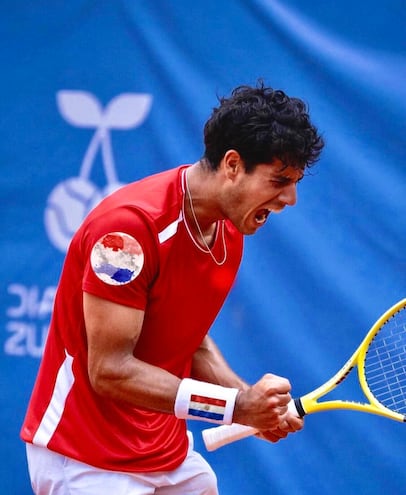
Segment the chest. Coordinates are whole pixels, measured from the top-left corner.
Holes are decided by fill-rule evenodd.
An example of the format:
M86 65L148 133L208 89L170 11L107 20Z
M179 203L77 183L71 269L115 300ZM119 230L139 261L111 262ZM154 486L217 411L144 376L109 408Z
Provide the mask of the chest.
M188 360L198 347L211 326L222 306L234 282L241 259L242 251L242 240L240 236L227 229L224 237L227 253L224 263L220 265L214 262L210 254L199 249L191 240L182 223L175 236L160 247L160 262L158 275L150 288L141 338L137 346L139 352L145 352L153 345L154 350L153 355L148 357L150 362L167 368L174 372L177 365ZM221 236L213 245L213 254L221 260L224 247Z

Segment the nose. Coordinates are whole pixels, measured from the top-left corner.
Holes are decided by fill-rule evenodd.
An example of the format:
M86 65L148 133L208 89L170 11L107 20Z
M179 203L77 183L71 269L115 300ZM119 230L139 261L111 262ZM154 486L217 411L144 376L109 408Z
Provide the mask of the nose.
M280 200L285 204L290 206L294 206L296 204L297 200L297 185L296 183L292 183L287 185L286 185L283 190L282 192L281 190Z

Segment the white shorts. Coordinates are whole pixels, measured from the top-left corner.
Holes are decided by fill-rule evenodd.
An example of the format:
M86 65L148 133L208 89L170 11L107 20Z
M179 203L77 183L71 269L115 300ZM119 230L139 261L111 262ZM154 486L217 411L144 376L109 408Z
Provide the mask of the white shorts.
M103 470L77 461L44 448L30 444L26 444L29 473L33 490L36 495L102 495L106 494L127 495L218 495L217 480L214 472L202 456L193 450L193 437L189 431L189 449L185 461L176 469L172 471L149 473L131 473Z

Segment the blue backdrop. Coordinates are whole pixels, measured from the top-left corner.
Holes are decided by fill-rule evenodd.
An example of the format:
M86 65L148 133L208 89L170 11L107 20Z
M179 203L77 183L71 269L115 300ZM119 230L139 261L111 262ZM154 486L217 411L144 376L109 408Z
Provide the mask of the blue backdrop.
M296 395L310 391L341 366L379 314L406 294L405 135L406 109L405 0L376 1L283 0L154 0L73 0L66 2L3 0L0 7L2 112L0 122L1 169L0 184L1 204L0 369L1 391L0 494L30 494L23 443L19 440L19 430L39 363L57 283L67 242L88 209L112 188L154 172L197 160L202 154L202 127L217 99L239 84L254 84L258 79L308 101L313 119L325 136L326 147L320 162L299 187L299 205L276 216L254 237L247 238L242 268L233 291L211 332L238 373L254 383L267 370L289 377ZM205 453L200 434L202 423L191 423L198 447L217 471L221 495L248 494L404 494L406 425L354 412L333 412L308 416L305 430L275 445L250 438L212 453ZM356 384L350 384L347 391L357 396Z

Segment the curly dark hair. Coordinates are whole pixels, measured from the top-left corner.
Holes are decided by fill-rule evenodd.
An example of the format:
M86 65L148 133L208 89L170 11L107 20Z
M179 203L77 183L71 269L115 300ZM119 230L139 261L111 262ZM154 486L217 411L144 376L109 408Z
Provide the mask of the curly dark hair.
M219 98L220 105L214 109L204 128L204 137L205 149L203 157L212 169L217 169L221 160L227 151L231 149L237 150L245 164L246 172L251 172L258 163L270 163L276 158L280 159L286 166L292 166L303 170L316 162L324 145L324 141L310 121L307 105L301 99L289 97L282 91L266 87L263 82L259 81L256 87L242 86L235 88L229 98Z

